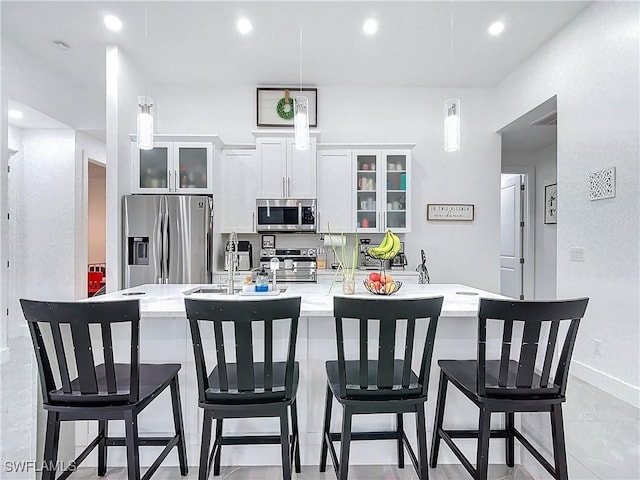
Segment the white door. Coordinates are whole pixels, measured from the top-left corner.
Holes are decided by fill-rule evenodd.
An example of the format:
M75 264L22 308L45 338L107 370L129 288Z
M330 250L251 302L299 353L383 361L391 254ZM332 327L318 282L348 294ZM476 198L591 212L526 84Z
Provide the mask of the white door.
M279 199L286 197L286 178L287 146L286 139L280 138L276 139L258 139L257 144L257 151L260 161L260 185L258 198Z
M316 138L310 138L310 148L307 150L296 150L294 139L287 139L287 145L288 155L287 160L286 193L285 197L295 199L316 198Z
M217 218L219 223L213 227L223 233L234 231L238 233L255 233L255 220L256 192L260 183L258 178L259 168L255 150L231 150L225 151L222 157L222 164L221 173L222 177L220 198L217 202L220 208L214 211L214 219Z
M503 174L501 178L501 217L500 236L501 240L500 261L501 294L516 299L521 299L523 294L522 285L523 273L521 261L522 257L522 230L521 223L522 219L521 198L521 186L522 182L521 175Z
M352 189L353 181L353 169L350 150L323 150L318 153L317 188L318 211L317 216L317 232L322 233L328 233L330 229L332 233L355 233L355 225L353 221L353 209L352 205L353 199Z

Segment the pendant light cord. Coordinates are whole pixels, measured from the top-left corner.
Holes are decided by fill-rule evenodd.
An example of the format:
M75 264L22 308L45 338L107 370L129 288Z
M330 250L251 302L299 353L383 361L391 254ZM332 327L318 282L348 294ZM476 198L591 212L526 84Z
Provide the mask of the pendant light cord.
M302 81L303 77L302 56L303 34L302 28L302 24L300 27L299 36L299 51L300 83L300 95L302 95Z
M144 29L144 35L145 39L144 50L144 56L146 60L148 57L148 5L145 1L145 6ZM147 98L147 73L145 68L144 75L144 94Z
M454 23L453 6L454 0L451 0L450 9L450 80L451 86L453 83L453 73L454 67L453 69L454 59L454 38L453 34L454 30Z

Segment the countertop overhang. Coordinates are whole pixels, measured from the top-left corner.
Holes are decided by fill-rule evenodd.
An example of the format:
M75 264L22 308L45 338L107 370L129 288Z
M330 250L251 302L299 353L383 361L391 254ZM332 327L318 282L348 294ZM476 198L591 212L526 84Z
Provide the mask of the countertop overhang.
M186 317L184 302L184 298L216 299L228 301L262 301L270 299L301 296L301 317L333 317L333 296L342 296L340 283L335 283L330 291L329 283L319 283L315 284L278 284L288 290L276 297L272 296L266 297L214 294L184 294L198 287L198 284L147 284L87 299L87 301L107 301L131 299L140 299L140 310L142 318ZM417 298L445 296L441 317L476 317L480 298L491 298L504 299L508 297L460 284L428 284L422 285L405 283L398 292L390 296L375 296L365 290L363 285L356 285L356 294L350 297L373 299L385 301L403 298Z

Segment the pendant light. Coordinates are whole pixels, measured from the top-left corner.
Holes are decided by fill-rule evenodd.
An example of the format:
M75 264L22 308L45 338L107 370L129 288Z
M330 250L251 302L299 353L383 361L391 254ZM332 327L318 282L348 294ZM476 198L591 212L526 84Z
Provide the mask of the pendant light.
M154 120L152 112L153 100L146 95L147 87L146 73L145 76L145 95L138 97L137 135L137 147L141 150L149 150L153 149L153 143ZM147 49L147 7L145 3L145 28L144 32L145 40L145 54Z
M460 99L447 99L444 104L444 148L445 152L455 152L460 150ZM453 38L453 0L452 0L450 12L450 77L453 81L453 65L454 61Z
M300 94L294 98L294 136L296 149L301 150L308 150L310 146L309 117L309 105L308 98L302 94L302 27L300 27Z

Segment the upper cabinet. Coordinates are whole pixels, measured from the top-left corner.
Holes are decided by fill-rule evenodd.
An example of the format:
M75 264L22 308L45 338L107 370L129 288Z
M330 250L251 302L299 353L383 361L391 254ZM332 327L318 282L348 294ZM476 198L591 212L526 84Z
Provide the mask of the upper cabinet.
M331 149L329 150L318 150L317 161L317 225L318 233L353 233L357 229L353 220L353 183L354 169L352 163L352 151L347 149Z
M156 135L154 139L154 148L150 150L138 150L134 135L132 135L132 158L133 162L132 183L132 193L139 193L213 194L213 164L216 147L220 140L214 136L204 136L200 135L186 136Z
M410 186L411 174L411 153L409 149L380 149L362 150L358 149L352 151L355 183L351 190L354 194L355 218L356 227L358 232L369 233L383 232L390 229L397 233L403 233L410 232L411 226Z
M257 138L256 151L259 160L260 168L258 198L272 198L276 199L289 198L316 198L316 145L317 141L315 137L311 137L309 150L297 150L293 138L264 136Z
M233 150L224 150L222 154L220 191L216 203L218 216L216 229L223 233L229 233L233 231L237 233L255 233L255 219L256 195L260 182L258 177L260 172L259 163L255 149L235 149Z

